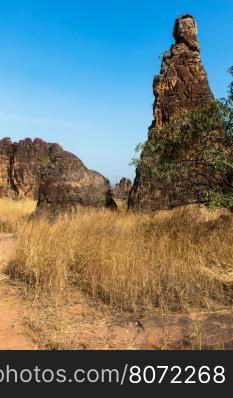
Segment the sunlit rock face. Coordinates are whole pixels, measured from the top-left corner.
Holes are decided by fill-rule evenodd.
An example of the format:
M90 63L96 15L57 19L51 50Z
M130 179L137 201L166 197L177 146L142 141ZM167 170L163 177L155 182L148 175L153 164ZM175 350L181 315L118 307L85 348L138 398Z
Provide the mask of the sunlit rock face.
M50 148L52 144L49 144L39 139L32 140L29 138L12 143L11 138L3 138L0 142L0 197L37 199L38 195L38 189L40 181L40 172L50 160Z
M117 205L113 199L109 180L97 172L89 169L85 166L81 160L71 153L62 150L60 146L52 146L51 157L52 162L45 168L41 172L41 176L38 194L38 201L35 215L43 215L53 217L63 212L66 212L78 207L90 207L116 209Z
M123 177L115 186L113 192L114 198L118 199L122 199L124 200L128 198L129 193L132 186L132 182L130 179Z
M196 21L192 15L184 15L176 20L173 32L175 42L168 51L165 52L162 61L161 69L159 75L155 76L153 83L153 90L155 98L153 109L154 118L149 129L148 139L157 139L153 134L153 129L161 129L168 123L172 116L184 110L189 110L197 108L203 105L214 98L209 86L207 74L201 62L200 53L200 49L197 34L198 30ZM178 192L180 188L171 185L159 183L149 172L139 167L136 171L136 177L130 193L128 205L130 209L151 210L164 209L191 202L198 202L198 197L191 197L189 192L185 192L185 188L181 190L181 194Z
M41 214L56 215L79 205L84 206L116 208L116 204L112 198L112 193L109 181L103 176L97 172L87 168L80 159L71 153L64 151L60 145L46 142L40 139L31 140L30 138L13 143L9 138L5 138L0 141L0 197L6 197L14 199L28 198L38 200L36 214Z
M153 91L155 96L154 109L154 120L151 127L163 127L175 113L183 109L191 109L200 106L209 99L214 98L210 89L206 72L201 62L200 55L200 49L197 34L197 25L195 19L189 15L180 18L176 20L173 34L176 42L168 51L164 53L160 74L155 77L153 84Z

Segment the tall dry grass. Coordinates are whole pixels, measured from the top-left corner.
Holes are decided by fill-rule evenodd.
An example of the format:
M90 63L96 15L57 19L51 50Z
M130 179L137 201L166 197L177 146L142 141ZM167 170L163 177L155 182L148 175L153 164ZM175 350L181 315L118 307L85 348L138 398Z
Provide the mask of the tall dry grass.
M97 298L119 310L136 311L158 308L164 311L182 311L196 307L210 309L217 305L232 304L233 292L233 216L223 211L212 213L206 209L195 206L168 211L160 212L151 215L113 212L105 210L84 209L59 218L56 222L50 223L44 219L20 222L17 226L18 245L15 256L9 267L10 274L24 282L26 287L33 290L37 296L44 295L61 296L72 286L97 299Z
M15 232L20 225L20 224L24 223L35 209L36 205L36 202L28 199L22 200L16 200L14 201L10 199L0 199L0 232Z

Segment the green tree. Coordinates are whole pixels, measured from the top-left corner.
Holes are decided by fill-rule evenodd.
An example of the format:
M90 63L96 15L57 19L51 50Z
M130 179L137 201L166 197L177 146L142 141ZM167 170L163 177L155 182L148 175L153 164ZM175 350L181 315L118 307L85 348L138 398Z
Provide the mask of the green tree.
M141 155L139 159L133 159L133 164L137 167L145 169L150 173L158 180L165 183L175 183L182 180L187 183L193 191L197 192L201 202L205 203L212 207L227 207L233 209L233 81L229 87L228 97L220 100L213 100L202 107L190 111L186 111L174 116L164 128L160 129L153 129L149 130L149 139L143 144L139 144L135 151L141 151ZM233 66L229 71L233 76Z

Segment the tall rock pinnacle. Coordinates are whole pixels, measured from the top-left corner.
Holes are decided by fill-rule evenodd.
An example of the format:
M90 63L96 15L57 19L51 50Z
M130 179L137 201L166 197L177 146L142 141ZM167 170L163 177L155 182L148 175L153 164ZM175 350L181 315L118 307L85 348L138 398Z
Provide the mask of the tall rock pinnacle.
M213 95L209 86L208 78L200 58L200 49L197 34L198 30L196 21L192 15L187 14L178 18L175 22L173 34L176 43L172 45L169 51L165 52L162 61L161 69L159 75L155 76L153 83L153 90L155 98L153 109L154 119L149 129L149 137L153 136L153 129L159 129L164 127L169 121L171 117L185 110L190 110L201 106L213 99ZM169 208L174 197L174 192L168 192L168 188L159 183L145 170L138 168L136 171L136 177L133 186L129 195L129 208L145 210L155 210L161 208Z
M174 28L173 35L176 41L176 44L184 43L191 50L196 51L200 51L197 35L198 31L197 24L193 16L189 14L187 14L176 20Z
M207 75L201 62L200 55L200 49L197 34L197 24L194 18L190 15L185 15L176 20L173 33L176 43L164 54L160 74L154 78L153 89L155 97L154 108L154 121L151 127L163 127L165 123L169 121L170 117L176 113L184 109L191 109L199 106L208 100L213 97L209 87Z

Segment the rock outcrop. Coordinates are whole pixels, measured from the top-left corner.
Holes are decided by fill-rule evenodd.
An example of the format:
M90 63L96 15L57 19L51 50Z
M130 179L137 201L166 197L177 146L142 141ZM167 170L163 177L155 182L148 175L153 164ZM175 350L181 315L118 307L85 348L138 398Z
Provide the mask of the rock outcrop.
M123 199L123 200L127 199L132 186L132 182L130 179L123 177L115 186L113 192L114 198L119 199Z
M49 144L38 138L33 141L29 138L13 143L10 138L5 138L0 141L0 197L19 198L29 198L37 200L38 196L38 187L39 189L41 171L47 164L51 162L51 158L50 155L53 144Z
M0 197L8 197L8 196L12 197L15 193L15 189L14 184L12 178L11 167L12 169L12 163L13 147L10 138L5 138L1 140L0 141Z
M175 39L175 44L164 54L160 74L154 78L153 89L155 97L154 108L154 119L149 129L148 140L157 139L153 134L154 130L163 128L170 121L171 117L185 110L191 110L202 106L214 98L209 86L207 75L200 59L200 49L197 34L197 24L192 15L185 15L176 20L173 34ZM186 187L178 188L173 185L166 184L162 184L155 179L148 170L139 167L136 171L136 177L129 196L129 200L128 204L129 208L143 210L147 211L160 209L164 209L188 203L198 202L199 198L196 194L190 196L190 192L186 192Z
M54 145L51 149L51 163L41 171L41 181L38 192L38 199L36 215L44 215L55 216L64 211L68 211L77 206L103 207L112 209L116 209L117 205L113 199L109 181L98 172L87 169L80 159L68 152L63 151L59 145Z
M194 18L190 15L185 15L176 20L173 33L175 39L175 43L168 52L164 53L160 74L154 78L153 87L153 91L155 96L154 109L154 120L151 127L162 128L170 119L174 114L183 110L197 108L213 98L213 95L210 89L206 72L201 62L200 55L200 49L197 34L197 24Z
M100 174L87 168L78 157L64 150L57 144L48 143L38 138L33 141L28 138L13 144L9 138L5 138L0 141L0 197L19 198L29 198L38 200L36 214L44 213L57 214L63 210L67 210L76 205L115 208L116 204L112 198L112 193L109 181Z

